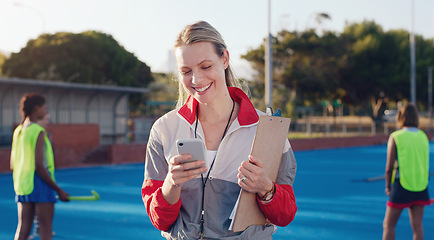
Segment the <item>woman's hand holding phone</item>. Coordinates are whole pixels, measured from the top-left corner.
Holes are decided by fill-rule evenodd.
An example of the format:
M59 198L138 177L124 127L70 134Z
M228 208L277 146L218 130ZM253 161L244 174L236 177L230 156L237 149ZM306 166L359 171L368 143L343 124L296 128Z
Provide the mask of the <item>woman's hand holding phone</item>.
M188 181L200 175L201 173L206 172L207 168L205 166L205 147L202 140L198 139L179 139L176 143L178 151L178 155L169 160L169 171L168 176L171 180L172 184L176 186L179 186Z
M162 192L163 196L169 204L175 204L179 200L180 196L181 187L184 183L189 181L199 176L202 172L206 171L206 167L204 167L204 160L191 161L191 154L183 154L181 155L177 155L173 157L169 160L168 172L165 180L162 187Z
M205 164L204 160L199 160L191 161L191 154L181 154L183 155L178 155L172 158L169 162L169 169L168 176L171 180L174 186L179 186L188 181L198 176L202 172L206 171L206 167L203 165Z
M178 153L179 154L187 154L191 155L191 158L182 163L188 162L190 161L205 160L205 145L201 139L178 139L176 142Z
M202 173L206 172L208 170L205 166L205 148L202 140L198 139L179 139L176 143L178 151L178 155L171 158L168 163L168 172L165 180L162 187L162 193L164 197L169 204L175 204L179 200L180 196L181 187L184 183L193 179L197 177Z

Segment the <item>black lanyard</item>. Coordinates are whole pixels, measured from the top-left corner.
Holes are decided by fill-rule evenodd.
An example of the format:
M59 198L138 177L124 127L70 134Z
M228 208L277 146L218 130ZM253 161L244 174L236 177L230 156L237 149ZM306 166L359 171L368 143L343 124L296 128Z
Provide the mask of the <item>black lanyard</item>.
M204 239L205 235L204 230L204 204L205 190L206 184L214 164L217 154L214 157L205 179L204 180L203 174L201 174L202 186L202 198L201 209L200 230L199 235L200 239ZM223 134L221 140L222 141L227 131L234 111L235 103L233 99L232 100L233 105L232 108L231 113L227 123ZM197 104L196 111L196 115L195 134L195 138L197 138L197 134L198 120L199 122L198 115L198 106Z

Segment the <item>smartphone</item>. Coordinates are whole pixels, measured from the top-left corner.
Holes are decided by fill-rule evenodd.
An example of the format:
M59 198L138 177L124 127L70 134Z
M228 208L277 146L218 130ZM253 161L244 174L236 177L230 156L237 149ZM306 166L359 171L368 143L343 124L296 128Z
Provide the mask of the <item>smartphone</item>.
M183 162L189 162L198 160L202 160L205 161L205 146L204 142L200 139L178 139L176 142L178 153L179 154L190 154L192 157L188 160Z

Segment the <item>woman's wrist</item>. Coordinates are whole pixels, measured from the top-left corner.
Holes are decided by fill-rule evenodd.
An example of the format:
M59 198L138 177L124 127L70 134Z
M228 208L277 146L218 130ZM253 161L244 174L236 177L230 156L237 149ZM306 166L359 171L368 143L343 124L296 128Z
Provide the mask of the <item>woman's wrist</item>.
M171 205L176 203L179 199L180 195L180 191L181 187L178 185L173 184L170 180L166 179L163 184L161 189L162 193L163 196L168 203L171 204Z
M275 186L273 181L272 184L271 188L267 188L270 190L264 192L258 193L259 198L263 201L267 201L271 200L274 196L275 190Z

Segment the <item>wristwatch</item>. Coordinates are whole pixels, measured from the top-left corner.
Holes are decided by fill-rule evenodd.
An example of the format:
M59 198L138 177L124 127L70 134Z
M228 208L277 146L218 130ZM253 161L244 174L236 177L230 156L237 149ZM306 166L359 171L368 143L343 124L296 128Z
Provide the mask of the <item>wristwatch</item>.
M275 191L275 187L274 182L272 188L272 189L265 194L261 199L263 201L268 201L272 199L274 195Z

